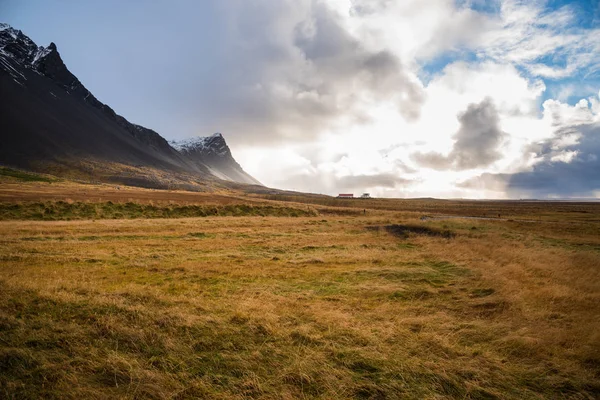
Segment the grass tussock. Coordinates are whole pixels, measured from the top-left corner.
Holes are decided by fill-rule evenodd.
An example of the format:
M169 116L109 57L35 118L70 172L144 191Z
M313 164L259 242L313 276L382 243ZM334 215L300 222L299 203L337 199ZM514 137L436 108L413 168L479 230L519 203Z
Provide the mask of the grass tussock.
M598 215L588 214L589 221L580 226L464 220L418 222L390 212L320 217L275 215L256 218L256 206L233 219L208 214L199 218L148 218L167 211L159 204L154 209L115 203L100 215L139 215L136 219L90 219L75 201L60 208L55 221L3 220L0 226L0 398L12 398L273 399L412 399L431 398L482 399L597 398L600 394L600 338L597 327L600 310L600 260L596 254ZM82 220L65 221L79 212ZM455 234L453 240L446 240L445 230ZM388 234L386 226L400 227Z

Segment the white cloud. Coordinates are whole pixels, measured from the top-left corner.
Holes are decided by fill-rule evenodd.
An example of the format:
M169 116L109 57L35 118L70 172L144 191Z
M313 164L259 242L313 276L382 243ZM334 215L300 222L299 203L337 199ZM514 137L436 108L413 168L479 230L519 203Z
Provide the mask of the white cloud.
M565 151L554 155L549 159L553 162L559 162L570 163L577 156L579 152L577 151Z
M384 54L382 71L387 71L386 59L393 57L402 62L395 67L402 83L395 82L394 73L381 77L359 73L352 82L360 80L362 86L353 86L350 93L346 91L350 81L343 81L329 95L343 93L350 98L360 97L360 103L336 103L348 109L335 115L330 123L311 126L312 143L287 143L283 153L262 149L241 148L236 153L242 164L262 181L272 186L332 194L352 189L350 182L378 195L399 196L503 197L506 186L502 181L479 180L477 184L462 184L481 176L517 173L531 168L546 159L540 156L540 143L552 142L556 148L549 157L555 162L569 163L577 159L579 152L569 149L580 139L576 134L556 136L556 132L596 120L600 105L595 95L571 107L563 100L591 86L565 87L557 98L540 103L546 91L545 79L557 79L584 71L591 74L599 66L600 32L575 27L575 10L570 6L547 12L543 2L500 1L498 13L481 13L468 8L468 3L459 5L453 0L401 1L339 1L328 3L335 12L337 24L368 54ZM496 108L499 139L493 141L494 149L490 162L464 162L459 170L434 170L421 166L411 155L418 153L451 157L458 142L461 125L459 117L472 105L481 103L487 98ZM458 59L432 75L427 83L419 81L420 66L448 52ZM323 64L320 73L311 66L308 71L326 79L346 72L339 65ZM318 102L323 94L314 89L291 93L298 98ZM476 58L460 61L463 52L474 52ZM315 25L311 22L305 28L309 37L315 34ZM403 93L395 96L389 87L400 89ZM484 132L462 138L483 138ZM410 112L399 112L410 105ZM271 167L275 161L278 166L275 172ZM367 93L361 87L373 89Z
M526 68L532 75L551 78L559 78L571 75L577 70L586 69L590 71L597 71L600 65L600 61L596 55L600 49L600 30L596 29L584 30L576 25L576 11L572 6L566 5L556 10L547 11L545 1L530 1L507 0L502 2L501 13L497 19L495 28L483 32L476 44L476 48L480 56L488 57L498 61L509 62ZM537 61L543 57L549 57L550 61L543 63ZM557 62L564 61L565 67L553 65Z

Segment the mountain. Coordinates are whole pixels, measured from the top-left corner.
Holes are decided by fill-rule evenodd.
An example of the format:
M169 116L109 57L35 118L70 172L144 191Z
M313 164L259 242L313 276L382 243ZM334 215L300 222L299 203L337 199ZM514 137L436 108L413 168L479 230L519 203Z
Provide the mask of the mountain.
M213 175L223 180L241 183L256 184L261 185L261 183L245 172L239 164L235 160L221 133L216 133L211 136L192 138L182 141L170 141L171 146L176 149L189 160L200 166L206 166Z
M243 170L233 158L224 138L220 134L205 138L196 138L174 147L155 131L130 122L94 96L65 65L54 42L47 47L37 46L28 36L6 24L0 23L0 138L0 163L31 170L78 178L160 188L179 188L203 190L227 181L248 184L261 184Z

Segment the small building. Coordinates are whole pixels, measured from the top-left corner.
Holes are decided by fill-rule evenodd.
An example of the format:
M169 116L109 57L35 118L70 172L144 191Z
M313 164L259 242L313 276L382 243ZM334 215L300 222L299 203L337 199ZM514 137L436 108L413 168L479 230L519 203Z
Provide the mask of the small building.
M370 199L371 197L369 193L364 193L359 197L362 199Z
M352 194L338 194L337 198L354 198L354 195Z

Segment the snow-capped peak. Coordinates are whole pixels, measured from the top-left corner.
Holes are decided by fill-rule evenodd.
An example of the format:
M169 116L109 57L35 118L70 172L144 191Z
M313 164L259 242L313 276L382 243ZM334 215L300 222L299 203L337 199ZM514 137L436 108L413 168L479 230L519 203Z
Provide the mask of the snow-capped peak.
M186 153L194 152L205 153L210 153L220 156L226 156L230 151L221 133L214 133L213 135L205 137L195 137L189 138L179 141L170 141L169 144L178 151Z
M9 25L5 23L0 23L0 48L3 56L14 59L21 63L32 64L42 56L46 55L55 48L52 43L46 50L44 47L39 47L28 37L19 30L13 28Z
M27 86L27 77L29 70L40 75L49 77L55 81L58 85L71 92L81 86L80 82L67 69L60 57L55 44L51 42L47 47L37 46L29 37L5 23L0 23L0 68L9 74L16 83L22 86Z

